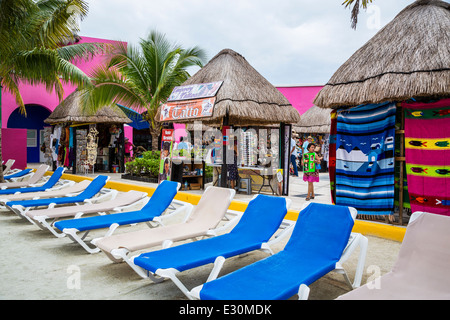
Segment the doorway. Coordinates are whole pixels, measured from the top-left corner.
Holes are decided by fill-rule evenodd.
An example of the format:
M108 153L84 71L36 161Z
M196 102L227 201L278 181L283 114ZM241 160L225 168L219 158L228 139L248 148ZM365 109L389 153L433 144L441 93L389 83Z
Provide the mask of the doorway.
M43 130L44 126L48 126L44 122L52 112L41 105L31 104L25 105L26 112L26 116L22 114L18 107L13 111L10 116L7 123L7 128L16 128L27 129L27 163L36 163L45 162L41 153L40 148L43 141Z

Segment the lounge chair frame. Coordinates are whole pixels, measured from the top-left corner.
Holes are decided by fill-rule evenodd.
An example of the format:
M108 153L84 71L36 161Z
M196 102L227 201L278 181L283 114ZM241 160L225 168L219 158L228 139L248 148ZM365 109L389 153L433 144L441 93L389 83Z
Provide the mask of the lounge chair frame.
M332 272L336 272L343 275L346 282L352 289L360 286L366 258L368 243L368 239L361 234L352 232L347 245L339 261L336 263L335 268ZM343 265L359 246L360 249L357 266L355 272L354 280L352 283ZM311 289L305 284L300 284L298 291L298 300L307 300ZM192 300L200 300L200 292L202 289L203 285L199 285L187 293L187 296ZM353 207L349 207L352 218L355 220L357 214L357 210ZM305 209L310 204L308 203L303 205L301 210ZM208 278L206 282L208 282L215 279Z
M108 189L103 187L93 198L87 199L82 200L84 201L69 203L75 205L79 205L85 203L94 203L102 201L105 201L109 199L114 199L118 193L118 191L113 189ZM17 214L21 218L25 220L29 221L26 215L29 211L39 207L40 206L26 207L19 205L15 205L9 206L6 202L5 207ZM77 195L82 193L84 191L80 191L79 193L68 194L64 197L73 197ZM45 207L50 209L55 207L58 203L51 203ZM105 184L111 178L107 177ZM58 199L57 197L53 199Z
M61 238L66 236L66 234L62 232L58 232L54 225L58 221L62 218L72 217L76 219L81 218L87 213L93 213L92 209L90 204L85 204L77 207L72 211L73 213L64 215L56 217L55 216L51 217L45 214L38 215L34 214L32 216L29 211L26 215L26 218L33 224L37 226L43 230L47 230L51 232L55 237ZM94 212L100 215L104 215L115 212L127 211L134 207L139 208L145 205L149 198L145 196L145 193L142 193L143 197L139 200L129 204L115 207L109 210L99 211ZM51 222L47 221L52 218ZM107 201L100 203L107 203ZM112 202L115 199L111 199Z
M174 199L171 204L161 216L155 217L152 221L148 221L144 222L149 228L152 228L165 225L165 220L192 210L192 205L188 203ZM90 246L85 240L86 236L93 230L86 230L80 237L79 230L75 228L66 228L61 231L73 241L81 245L87 252L92 254L100 252L100 250L95 244L95 239L89 242L92 244ZM120 225L116 223L110 225L107 231L103 237L111 236L116 230ZM121 210L125 208L117 208L117 210ZM167 210L173 210L168 213ZM120 211L116 211L115 213L122 212ZM174 206L179 204L179 207Z
M222 219L226 224L207 230L203 234L192 237L188 236L182 239L174 240L177 242L190 240L195 241L202 238L215 236L231 227L237 223L243 213L227 209L222 218ZM143 271L144 270L134 264L134 257L128 249L122 247L120 248L113 249L109 252L104 251L108 258L117 263L121 262L125 262L140 276L145 279L148 277L147 273ZM190 205L182 222L176 224L178 225L182 225L186 223L194 212L194 207L190 204ZM174 244L172 240L165 239L160 242L161 248L168 248ZM235 195L236 191L232 189L227 189L228 194L228 201L231 203ZM91 241L94 245L103 238L97 238ZM214 187L208 186L203 194L207 194L209 189ZM152 247L152 246L144 248L148 249Z
M180 271L174 268L158 269L153 273L134 264L134 259L139 255L135 255L130 259L133 263L134 267L131 267L142 277L148 278L155 283L159 283L169 278L181 291L186 297L192 300L192 296L189 294L189 290L180 280L177 275ZM287 237L293 229L294 224L292 221L283 219L279 227L280 232L276 232L269 241L261 244L260 250L270 255L274 254L272 247L279 242ZM207 282L217 278L226 260L226 258L222 256L217 256L213 264L213 267L207 279ZM226 227L221 229L221 231L228 229L236 223L243 216L243 212L233 211L235 210L229 210L228 212L236 215L232 223L227 224ZM286 209L288 210L291 204L291 200L286 198ZM216 237L218 229L212 234ZM259 195L254 195L251 200L253 200ZM248 253L242 253L243 255Z

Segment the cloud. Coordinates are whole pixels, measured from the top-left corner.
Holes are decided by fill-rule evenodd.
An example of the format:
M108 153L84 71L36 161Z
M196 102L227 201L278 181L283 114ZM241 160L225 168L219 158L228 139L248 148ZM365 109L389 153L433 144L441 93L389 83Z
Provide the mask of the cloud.
M412 0L375 0L375 9L368 12L361 11L357 30L350 29L350 10L344 8L339 0L285 0L281 1L265 0L168 0L164 1L146 0L94 0L90 2L89 14L81 26L81 35L124 41L135 44L151 30L155 29L166 34L169 39L186 47L197 45L206 50L210 59L224 48L231 48L243 55L249 63L273 84L278 85L311 83L324 84L332 75L336 69L377 32L373 27L373 21L379 22L380 27L387 23Z

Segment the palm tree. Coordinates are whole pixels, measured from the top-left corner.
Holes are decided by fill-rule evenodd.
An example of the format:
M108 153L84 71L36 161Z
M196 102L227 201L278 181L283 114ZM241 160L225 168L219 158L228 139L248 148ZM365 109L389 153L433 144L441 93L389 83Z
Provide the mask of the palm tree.
M363 9L367 9L367 5L373 1L371 0L346 0L342 3L344 4L346 8L352 5L353 3L353 6L351 16L351 27L356 30L356 26L358 21L358 16L360 8L361 6Z
M154 118L158 108L162 103L166 102L174 87L179 85L186 81L190 76L187 69L194 66L202 67L206 57L205 51L195 46L191 48L185 49L178 45L169 42L164 34L152 30L146 39L141 39L138 47L121 43L117 46L115 51L110 55L105 64L95 69L90 76L95 86L82 91L83 104L86 110L92 113L104 106L114 106L119 103L141 112L146 111L146 119L150 124L150 132L152 136L152 149L157 150L161 126Z
M86 1L80 0L0 0L0 86L14 96L21 110L25 115L25 106L19 89L21 81L31 84L44 84L49 92L55 91L61 101L64 95L62 84L63 80L79 86L90 86L90 78L70 62L75 59L87 59L105 49L107 45L88 43L90 44L76 44L68 46L62 46L66 43L70 42L78 31L78 20L84 18L88 12L88 7ZM0 181L3 181L3 171L0 166ZM1 134L0 136L0 161L1 159ZM0 110L0 127L1 125L1 108Z

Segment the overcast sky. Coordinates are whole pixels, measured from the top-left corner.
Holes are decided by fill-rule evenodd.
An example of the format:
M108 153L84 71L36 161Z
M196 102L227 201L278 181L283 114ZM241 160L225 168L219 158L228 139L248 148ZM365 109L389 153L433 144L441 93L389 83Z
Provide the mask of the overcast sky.
M345 62L352 54L413 0L376 0L368 9L360 12L357 29L353 30L350 25L351 12L342 5L343 0L159 0L90 0L89 5L89 13L87 18L81 22L81 36L125 41L136 46L141 38L145 38L151 30L157 30L165 34L170 41L178 43L185 47L199 46L207 52L209 60L222 49L229 48L243 55L253 67L275 86L290 85L325 84L341 64Z

